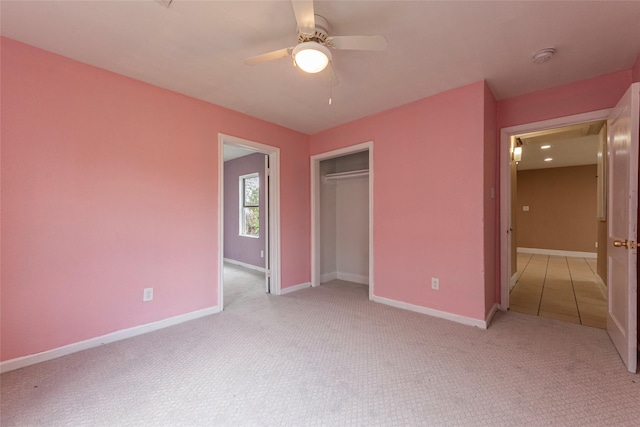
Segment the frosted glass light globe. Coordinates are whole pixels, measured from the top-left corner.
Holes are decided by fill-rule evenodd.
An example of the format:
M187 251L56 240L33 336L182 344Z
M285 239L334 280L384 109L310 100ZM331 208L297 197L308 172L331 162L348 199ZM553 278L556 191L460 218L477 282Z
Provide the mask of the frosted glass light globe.
M325 69L331 59L331 52L327 47L319 43L311 41L298 44L294 49L292 53L295 65L297 66L307 73L317 73Z

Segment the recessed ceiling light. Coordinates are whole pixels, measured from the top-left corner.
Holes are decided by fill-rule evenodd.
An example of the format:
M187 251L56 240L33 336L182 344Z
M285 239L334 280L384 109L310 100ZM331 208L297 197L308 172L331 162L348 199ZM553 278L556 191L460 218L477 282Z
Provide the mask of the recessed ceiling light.
M553 160L552 158L545 158L544 160L545 162L549 162Z
M548 149L552 146L550 145L544 145L539 148L541 149Z

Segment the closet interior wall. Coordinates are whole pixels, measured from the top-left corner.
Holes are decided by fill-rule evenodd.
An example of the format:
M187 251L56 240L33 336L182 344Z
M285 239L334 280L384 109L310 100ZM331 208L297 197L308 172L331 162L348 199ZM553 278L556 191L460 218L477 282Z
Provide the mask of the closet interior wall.
M369 201L368 176L348 177L330 180L323 178L328 174L338 173L368 169L369 161L369 155L368 151L348 155L326 160L320 162L321 187L320 192L320 257L321 279L322 283L337 279L365 284L369 283Z

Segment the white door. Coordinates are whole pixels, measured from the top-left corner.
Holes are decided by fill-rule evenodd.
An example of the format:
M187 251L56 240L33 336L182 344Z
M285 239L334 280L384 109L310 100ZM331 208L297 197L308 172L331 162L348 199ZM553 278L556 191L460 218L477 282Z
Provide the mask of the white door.
M270 159L268 154L265 154L265 164L264 183L259 184L264 186L264 213L263 211L265 228L264 232L265 234L264 256L265 262L265 292L270 294L271 276L269 249L270 245L269 234L269 227L270 223L269 210L270 186L270 169L269 165Z
M608 306L607 329L614 344L629 371L635 373L637 368L637 235L638 185L638 146L640 113L639 102L640 83L634 83L625 94L611 113L608 122L609 183L608 218L608 244L607 253L608 271L607 275L608 293Z

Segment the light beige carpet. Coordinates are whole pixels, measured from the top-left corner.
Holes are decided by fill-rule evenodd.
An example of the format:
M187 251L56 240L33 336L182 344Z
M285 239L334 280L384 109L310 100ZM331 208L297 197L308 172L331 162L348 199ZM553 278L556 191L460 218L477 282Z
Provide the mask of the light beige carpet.
M492 326L486 331L367 301L367 286L336 281L317 288L310 288L279 297L264 294L235 301L222 313L1 375L1 426L19 425L68 426L254 426L355 425L364 426L473 425L632 426L640 421L640 376L627 373L604 330L516 313L498 314Z
M263 298L265 295L265 273L250 269L240 266L225 262L224 267L224 281L223 285L224 299L224 310L230 310L239 309L243 306L254 303L256 298Z

